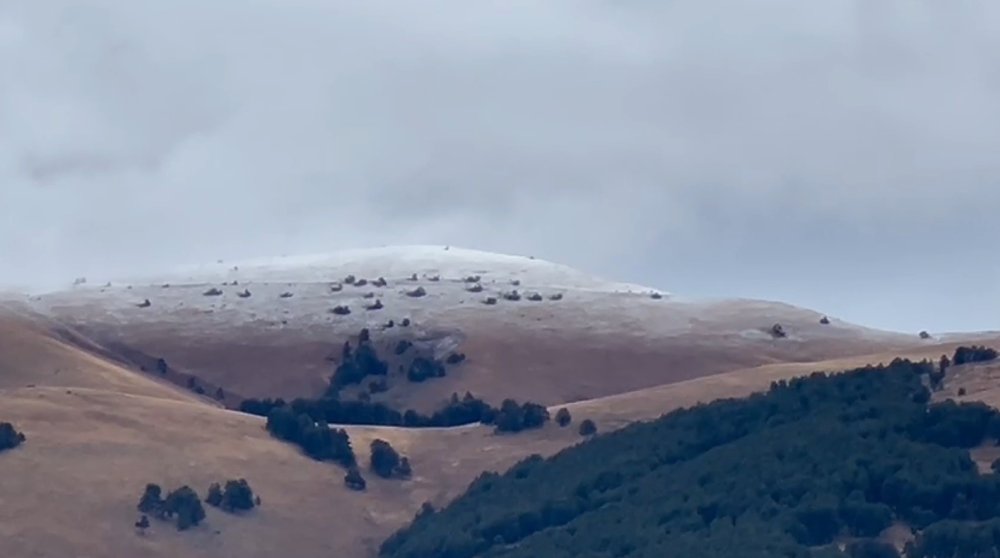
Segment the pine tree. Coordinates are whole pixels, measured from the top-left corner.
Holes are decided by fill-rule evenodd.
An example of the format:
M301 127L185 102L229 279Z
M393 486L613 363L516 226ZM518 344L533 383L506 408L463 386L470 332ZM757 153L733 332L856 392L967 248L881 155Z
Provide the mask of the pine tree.
M219 483L212 483L209 488L204 502L214 507L219 507L223 501L223 496L222 489Z

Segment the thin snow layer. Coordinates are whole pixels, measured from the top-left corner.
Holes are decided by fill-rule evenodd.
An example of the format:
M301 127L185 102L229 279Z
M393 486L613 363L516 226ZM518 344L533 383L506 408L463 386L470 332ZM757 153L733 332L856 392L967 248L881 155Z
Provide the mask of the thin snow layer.
M748 341L770 339L766 332L773 323L782 322L789 331L789 341L862 337L883 337L883 333L835 320L828 326L819 326L819 314L793 306L761 301L681 301L645 287L602 280L562 265L529 258L446 247L416 246L352 251L320 256L305 256L201 266L139 281L94 286L94 280L61 292L31 297L30 304L37 311L75 325L141 331L170 331L174 336L238 338L246 333L273 332L275 340L285 338L327 340L366 328L400 327L403 319L411 319L414 334L439 338L456 336L470 320L517 328L575 330L596 334L623 334L658 339L700 332L717 340L728 335ZM348 275L367 281L363 286L344 281Z
M379 277L397 281L410 277L415 273L419 278L439 277L441 281L460 281L473 276L481 276L481 283L520 281L550 288L614 292L653 292L651 288L638 285L604 280L563 265L529 257L501 254L446 246L414 245L351 250L325 254L289 256L234 262L220 262L178 269L157 277L136 278L132 284L149 284L167 281L180 284L194 284L236 280L261 283L290 282L297 283L342 281L349 274L372 281Z

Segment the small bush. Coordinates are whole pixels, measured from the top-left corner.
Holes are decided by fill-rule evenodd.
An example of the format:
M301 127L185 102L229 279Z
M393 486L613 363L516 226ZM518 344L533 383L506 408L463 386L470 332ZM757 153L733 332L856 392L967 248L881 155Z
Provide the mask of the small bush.
M579 432L581 436L591 436L597 433L597 429L596 425L591 419L587 419L580 423Z
M426 296L427 292L421 285L416 288L405 292L407 296L416 298L417 297L421 297Z
M222 495L221 508L227 512L244 511L250 510L254 508L256 504L256 500L254 493L249 484L246 480L241 478L237 480L230 480L226 482Z
M351 468L345 476L344 481L345 485L352 490L359 491L364 491L366 488L366 482L357 468Z
M219 483L212 483L209 488L204 502L214 507L220 507L223 501L223 494L222 489Z
M571 416L569 410L565 408L560 408L556 415L556 422L560 427L564 427L568 426L571 422Z
M17 431L15 427L10 422L0 423L0 451L8 450L15 448L24 443L26 439L23 433Z
M157 517L165 517L164 501L162 497L162 490L160 486L151 483L146 485L144 492L137 506L138 511Z
M334 307L330 312L336 315L348 315L352 312L348 306L339 305Z
M205 512L200 499L195 491L187 486L183 486L168 494L164 501L163 508L168 518L176 516L177 526L178 531L182 531L199 524L205 519Z
M372 442L370 447L371 451L370 464L371 470L377 475L383 478L391 478L396 472L400 464L400 456L396 450L387 442L381 439L377 439Z
M970 363L986 362L994 360L998 358L998 352L991 348L983 346L962 346L957 349L952 360L955 365L960 365Z

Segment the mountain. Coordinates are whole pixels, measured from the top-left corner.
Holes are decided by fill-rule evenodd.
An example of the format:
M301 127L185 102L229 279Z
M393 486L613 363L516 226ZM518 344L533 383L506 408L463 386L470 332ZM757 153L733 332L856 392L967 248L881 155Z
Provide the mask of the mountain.
M639 286L611 282L541 260L442 247L397 247L320 256L209 265L126 281L89 280L59 292L5 297L0 306L0 422L9 421L27 438L19 447L1 452L0 554L11 556L272 556L277 555L369 557L427 501L442 509L485 470L503 471L531 454L552 455L581 441L575 425L588 418L604 433L692 404L722 397L743 397L779 379L885 361L899 355L936 358L977 335L939 340L869 329L832 319L822 325L819 313L774 302L738 300L697 301ZM347 489L341 466L308 458L299 448L269 436L263 418L234 411L244 397L315 397L325 392L346 340L358 348L358 332L367 326L380 353L406 339L418 353L439 359L462 352L466 361L447 365L447 375L414 383L394 369L389 375L389 390L370 397L398 408L434 409L453 393L469 391L495 404L508 397L545 404L552 415L565 406L573 414L573 427L562 428L552 422L514 435L497 435L491 426L476 424L451 428L345 427L368 485L363 493ZM210 508L204 525L182 533L155 519L145 534L136 533L137 503L147 482L169 489L188 484L204 497L210 483L246 478L262 500L262 507L239 516ZM383 438L412 462L412 478L383 479L369 472L369 444ZM982 372L959 374L970 394L985 389ZM351 314L331 314L335 306L350 306ZM785 336L771 335L774 323L780 323ZM502 298L517 288L521 300ZM360 394L346 389L340 396L350 399ZM381 310L363 309L381 299Z
M132 364L151 369L163 358L176 382L187 382L193 376L208 393L222 387L230 407L245 397L314 397L325 391L332 371L331 359L365 327L384 348L393 347L404 339L440 359L455 351L468 357L443 378L416 384L404 380L398 368L389 372L389 390L378 398L401 408L434 409L453 393L470 392L495 403L509 397L552 405L608 396L742 368L781 362L804 362L920 346L917 336L878 331L835 320L824 326L819 313L779 303L743 300L696 301L680 298L643 286L607 281L548 261L441 246L410 246L201 266L123 282L79 285L64 291L37 295L28 301L33 310L76 329ZM769 330L778 323L787 335L777 340ZM349 309L346 315L332 313L338 307Z

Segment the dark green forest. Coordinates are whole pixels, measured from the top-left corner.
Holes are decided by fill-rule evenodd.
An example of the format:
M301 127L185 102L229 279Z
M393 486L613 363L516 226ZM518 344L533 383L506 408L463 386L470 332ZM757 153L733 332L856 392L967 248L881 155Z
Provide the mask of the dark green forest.
M894 522L908 526L916 536L904 553L911 558L995 557L1000 540L1000 475L978 473L967 448L996 441L1000 431L997 412L983 404L930 403L931 376L942 373L936 363L897 360L887 366L862 368L841 374L822 374L774 383L767 393L674 411L656 420L598 436L547 459L533 455L503 474L485 473L472 483L466 493L441 511L426 506L411 524L385 541L379 555L385 558L610 558L615 557L746 558L896 557L895 550L875 538ZM971 353L965 352L957 360L968 361Z

